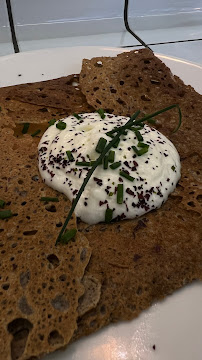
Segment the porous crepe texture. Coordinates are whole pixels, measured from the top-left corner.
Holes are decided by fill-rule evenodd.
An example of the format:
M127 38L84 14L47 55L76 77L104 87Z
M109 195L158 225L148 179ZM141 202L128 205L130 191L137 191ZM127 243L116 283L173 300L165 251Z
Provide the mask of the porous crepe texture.
M77 326L78 308L78 300L84 293L84 287L81 282L91 253L88 242L85 236L78 233L75 240L66 245L59 245L55 247L56 238L65 219L71 204L64 196L49 188L40 179L37 162L37 140L27 135L20 139L13 136L13 129L3 128L0 134L1 172L0 187L0 198L6 201L5 209L10 209L14 216L8 219L0 220L0 356L2 360L34 359L64 346L69 342ZM57 197L60 202L41 202L40 197ZM76 220L73 215L68 228L76 228Z
M138 52L123 53L115 58L96 58L89 60L84 60L80 77L81 87L86 96L89 103L93 106L111 110L116 114L130 114L139 109L149 113L174 103L179 103L182 113L182 125L176 134L171 134L179 120L176 111L169 112L157 118L157 128L171 139L181 155L182 175L176 189L165 204L159 209L151 212L140 218L108 225L100 224L89 226L81 222L79 226L80 231L86 235L92 248L92 256L85 272L98 277L102 284L100 300L96 308L83 315L78 321L78 328L74 335L74 339L92 332L113 321L132 319L154 302L163 298L169 294L195 279L202 279L202 231L201 210L202 188L201 130L202 96L195 92L191 86L185 86L179 78L173 76L168 68L148 50L142 50ZM149 96L150 100L146 99L144 95ZM121 99L124 103L116 100Z
M2 109L5 109L12 120L17 123L22 123L26 122L33 123L43 123L48 121L53 118L60 119L65 117L73 113L88 112L92 112L92 107L87 102L85 97L81 91L78 82L78 75L73 74L66 77L41 82L18 85L0 89L0 105Z

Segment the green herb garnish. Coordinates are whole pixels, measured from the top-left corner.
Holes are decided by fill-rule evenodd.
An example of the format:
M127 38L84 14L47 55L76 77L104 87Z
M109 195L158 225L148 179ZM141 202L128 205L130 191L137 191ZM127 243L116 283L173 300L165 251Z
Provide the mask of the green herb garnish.
M0 208L4 208L5 204L5 201L4 200L0 200Z
M130 124L130 126L132 125L134 121L137 117L141 111L137 111L136 113L132 115L128 122L122 127L119 130L118 134L115 135L113 139L109 142L88 172L85 179L84 179L83 183L80 188L75 199L72 204L71 208L65 221L57 239L55 245L57 245L60 241L62 235L65 230L68 223L81 196L91 176L104 157L114 144L120 136L126 127Z
M32 134L30 135L33 137L37 136L41 131L39 128L38 130L37 130Z
M105 118L105 114L103 109L98 109L97 111L101 118L104 119Z
M108 156L108 161L111 163L113 163L115 158L115 151L110 150Z
M115 169L121 166L121 162L119 161L120 162L115 162L110 165L110 168L114 170Z
M76 160L76 165L79 166L92 166L92 162L80 161L81 162L77 161Z
M155 119L148 119L148 121L147 122L151 124L155 124L157 120Z
M132 182L134 181L134 177L130 176L129 174L122 170L119 172L120 176L121 176L127 179Z
M110 223L112 219L113 214L113 210L108 208L107 210L106 208L105 217L105 221L106 223Z
M60 130L64 130L66 127L66 123L61 120L62 121L59 121L56 125L56 127Z
M139 142L137 146L143 148L149 148L149 145L141 142Z
M137 136L138 141L143 141L143 137L142 136L138 130L135 130L136 138Z
M104 170L108 169L108 160L109 162L108 157L106 154L103 161L103 169L106 169Z
M175 166L173 166L175 165L171 166L171 168L174 172L175 170Z
M107 142L107 141L106 139L101 137L99 140L95 149L96 152L101 153L102 153L104 149Z
M23 134L26 134L28 131L30 124L28 123L24 123L22 131Z
M73 116L79 120L82 118L76 113L73 113Z
M148 148L150 147L143 147L140 149L138 149L134 146L132 146L132 147L134 151L138 156L142 156L144 154L148 152Z
M12 217L13 215L11 211L12 210L4 210L0 211L0 219L4 219Z
M67 244L70 240L74 238L77 232L78 231L74 228L75 229L70 229L65 232L61 237L61 243L63 244Z
M57 119L52 119L48 122L49 126L49 127L55 124L56 120Z
M49 202L59 202L59 199L55 197L42 197L41 196L40 201Z
M70 161L74 161L74 158L71 151L67 150L66 153L69 160Z
M117 202L118 204L122 204L123 202L123 184L118 184L117 189Z
M120 141L120 137L119 140L118 138L116 142L113 146L113 148L117 148L119 144Z

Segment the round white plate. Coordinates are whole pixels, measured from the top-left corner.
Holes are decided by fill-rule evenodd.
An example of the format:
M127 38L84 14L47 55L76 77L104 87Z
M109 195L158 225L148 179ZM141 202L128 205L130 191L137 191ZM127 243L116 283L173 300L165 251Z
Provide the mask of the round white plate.
M47 360L191 360L202 360L202 283L196 282L174 293L163 301L153 305L149 310L145 311L136 319L132 321L111 325L88 337L83 338L70 346L64 351L59 351L46 357ZM79 73L81 68L82 59L97 56L113 56L123 51L123 49L99 47L74 47L70 48L63 48L51 49L29 52L0 57L0 87L22 83L40 81L55 78L73 73ZM196 90L202 94L202 66L183 60L162 55L158 55L171 69L173 73L181 77L186 84L191 84Z

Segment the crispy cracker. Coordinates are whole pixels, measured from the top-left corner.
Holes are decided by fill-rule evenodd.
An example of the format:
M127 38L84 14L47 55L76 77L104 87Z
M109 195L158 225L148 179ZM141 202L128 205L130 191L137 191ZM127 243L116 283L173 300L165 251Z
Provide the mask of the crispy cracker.
M171 134L178 120L174 111L161 116L157 123L157 127L170 138L180 153L182 168L182 177L175 191L160 209L153 211L138 219L116 223L110 225L100 224L89 226L83 223L79 223L79 228L87 237L92 248L92 255L86 271L99 279L102 284L100 300L96 308L88 312L78 320L78 328L74 335L74 339L90 333L113 321L132 319L154 302L163 298L172 292L195 279L202 279L202 237L201 216L202 180L201 175L202 169L201 144L202 128L201 130L202 97L189 86L185 86L180 79L172 76L169 69L147 50L118 55L117 58L97 58L90 60L84 60L80 79L83 90L90 104L96 106L95 102L97 98L101 101L100 107L113 109L115 113L126 115L128 111L134 112L139 108L149 113L174 103L179 103L182 111L182 125L176 134ZM142 91L138 96L133 84L137 75L145 80L140 83L150 87L148 92L152 95L145 109L145 98L141 98ZM123 99L128 104L119 104L115 107L116 96L120 97L130 88L130 97ZM103 67L95 66L96 70L92 70L92 65L102 60ZM149 79L155 79L159 81L159 89L153 92L158 83L152 83ZM102 84L100 92L92 87L98 87L97 79ZM110 86L118 91L112 93L112 101L110 95ZM133 98L138 100L138 108L133 101ZM159 72L162 79L157 78ZM82 79L82 74L87 76ZM126 76L126 70L130 77ZM124 84L120 83L124 79Z
M87 103L85 96L81 92L78 82L78 75L70 75L68 76L57 79L34 83L24 84L0 89L0 104L2 99L4 105L9 111L16 122L22 121L33 122L40 122L46 120L50 120L50 118L59 118L67 116L73 113L90 112L92 111L92 107Z
M176 108L157 117L158 129L171 139L178 146L178 150L181 156L188 156L195 151L199 151L201 142L201 125L202 99L201 95L197 94L191 86L186 86L177 76L173 76L169 68L148 49L141 50L122 53L115 57L107 57L93 58L90 60L84 59L80 77L81 88L86 97L88 102L97 109L102 108L117 115L131 115L139 109L144 113L151 113L168 106L178 103L181 107L183 119L182 125L177 133L173 136L169 136L176 127L178 122L178 114ZM187 146L187 143L179 140L188 138L192 146ZM194 126L195 131L192 130Z
M6 128L1 130L0 139L1 167L0 192L0 198L6 201L4 210L9 209L13 212L12 218L0 220L0 247L1 251L0 274L0 358L5 360L26 359L39 356L53 351L67 344L76 328L78 300L84 294L84 287L81 282L87 264L90 256L90 250L87 239L83 235L78 233L75 240L66 245L59 245L55 248L55 240L71 205L69 201L62 195L49 188L40 180L37 162L37 141L26 134L22 139L15 138L11 129ZM58 197L59 202L41 202L39 198L44 197ZM75 217L74 215L68 227L76 227Z

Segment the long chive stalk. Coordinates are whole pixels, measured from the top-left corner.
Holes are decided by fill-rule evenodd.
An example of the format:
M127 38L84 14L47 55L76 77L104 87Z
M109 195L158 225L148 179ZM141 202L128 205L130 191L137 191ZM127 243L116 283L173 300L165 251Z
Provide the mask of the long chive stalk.
M93 173L104 157L111 148L117 141L121 135L124 131L127 124L131 126L139 114L140 112L139 110L134 114L132 116L126 124L125 126L121 127L120 128L118 132L114 137L107 145L104 149L91 168L88 172L78 193L75 200L73 202L71 208L67 217L60 232L55 244L56 246L60 241L61 237L64 232L78 202L90 178Z

